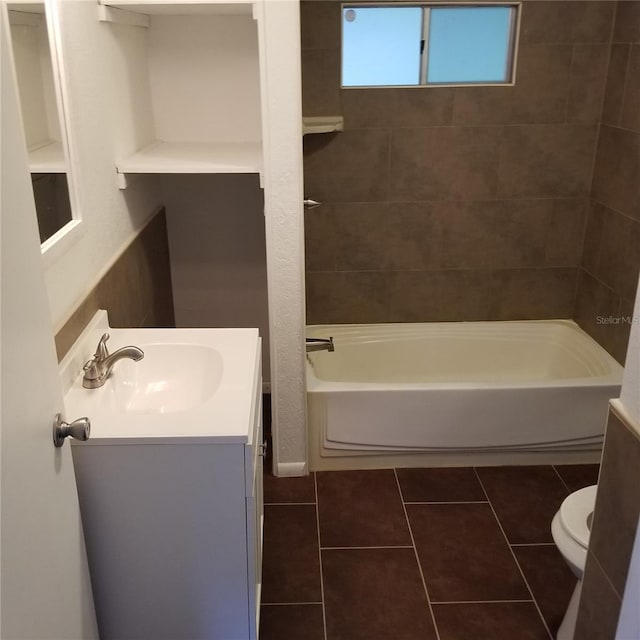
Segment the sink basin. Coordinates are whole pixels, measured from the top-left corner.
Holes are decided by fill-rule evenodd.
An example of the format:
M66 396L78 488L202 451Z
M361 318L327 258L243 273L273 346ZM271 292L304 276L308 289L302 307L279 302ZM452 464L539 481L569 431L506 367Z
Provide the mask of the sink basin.
M131 413L169 413L186 411L204 403L218 390L223 375L223 362L220 353L211 347L185 344L139 344L145 355L138 363L128 359L120 361L116 364L110 377L105 384L114 412Z
M85 415L91 419L91 436L87 442L72 441L74 446L166 442L190 444L195 437L200 442L247 442L247 425L257 389L261 386L260 366L260 340L257 329L121 329L108 327L106 312L98 312L61 364L61 375L65 389L65 412L71 420ZM110 333L109 347L111 352L128 345L134 345L144 350L144 358L136 362L126 359L117 361L104 385L96 389L85 389L82 385L82 366L93 354L100 337L105 331Z

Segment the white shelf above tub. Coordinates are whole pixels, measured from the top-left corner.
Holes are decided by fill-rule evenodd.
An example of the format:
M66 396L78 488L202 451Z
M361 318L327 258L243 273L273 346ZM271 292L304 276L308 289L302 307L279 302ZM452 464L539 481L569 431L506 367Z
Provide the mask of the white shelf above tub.
M33 148L28 151L28 156L29 168L31 173L66 173L66 166L62 144L58 141L50 141L40 146Z
M156 141L116 164L117 172L124 177L119 183L120 188L127 188L125 174L249 174L262 172L262 149L260 143L201 143Z
M252 13L253 4L259 0L178 0L99 0L100 6L109 7L149 15L184 15L203 14L226 15L244 15Z
M330 133L344 130L344 120L343 116L315 116L311 117L303 117L303 135L309 134Z

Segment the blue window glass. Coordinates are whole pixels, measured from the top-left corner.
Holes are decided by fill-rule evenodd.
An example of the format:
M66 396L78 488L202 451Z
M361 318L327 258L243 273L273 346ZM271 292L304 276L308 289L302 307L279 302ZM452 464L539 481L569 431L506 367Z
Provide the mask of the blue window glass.
M420 81L420 47L422 28L422 7L360 7L343 7L342 18L342 86L403 86L418 85Z
M510 70L510 43L511 7L431 7L429 26L427 83L493 83L508 82Z

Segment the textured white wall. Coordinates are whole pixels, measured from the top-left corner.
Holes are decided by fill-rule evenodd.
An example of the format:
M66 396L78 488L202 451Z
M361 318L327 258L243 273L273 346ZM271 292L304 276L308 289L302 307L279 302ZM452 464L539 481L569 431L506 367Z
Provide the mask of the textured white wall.
M274 431L274 470L277 475L299 475L306 472L307 447L306 442L306 395L304 341L305 320L304 301L304 237L303 214L302 133L299 4L298 0L266 0L261 7L260 33L264 159L265 165L264 178L271 351L271 379Z
M122 120L125 107L131 104L118 81L124 63L119 40L124 40L132 49L143 36L144 29L124 31L97 20L97 3L93 0L53 0L52 5L58 16L61 42L63 82L67 84L66 96L71 126L72 162L78 189L78 196L84 234L62 255L45 269L45 273L54 329L58 330L131 240L161 202L153 187L153 178L140 179L124 192L117 188L115 167L116 157L122 146L120 131L130 126ZM140 82L129 76L132 91L140 91Z
M631 333L628 348L620 400L626 411L636 425L640 425L640 282L639 284L632 320Z

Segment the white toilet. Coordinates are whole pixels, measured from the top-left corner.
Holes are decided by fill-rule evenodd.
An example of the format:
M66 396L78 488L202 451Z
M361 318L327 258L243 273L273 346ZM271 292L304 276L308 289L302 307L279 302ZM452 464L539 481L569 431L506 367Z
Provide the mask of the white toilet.
M563 502L560 508L553 518L551 528L554 541L569 566L578 579L566 613L557 634L557 640L573 640L579 603L592 519L596 499L597 485L592 485L579 490L569 495Z

